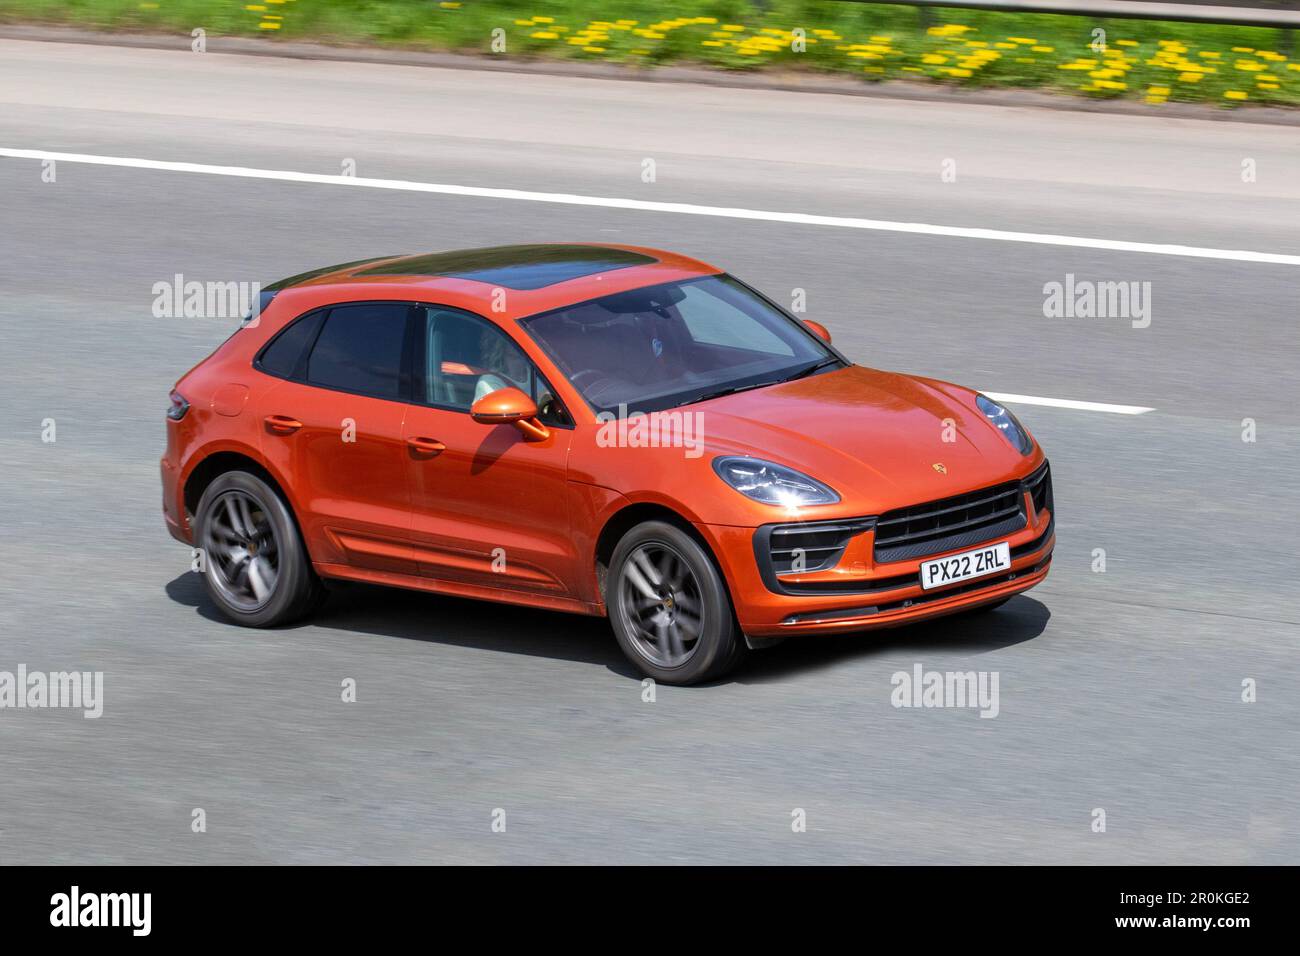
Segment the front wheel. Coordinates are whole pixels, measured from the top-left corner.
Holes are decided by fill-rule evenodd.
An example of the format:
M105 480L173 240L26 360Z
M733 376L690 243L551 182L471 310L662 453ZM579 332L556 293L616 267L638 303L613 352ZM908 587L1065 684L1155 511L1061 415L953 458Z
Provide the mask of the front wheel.
M618 544L611 559L606 598L612 627L622 650L641 672L663 683L686 685L720 677L736 665L745 652L724 581L709 555L694 538L672 524L653 520L634 527Z
M237 624L252 627L269 627L288 623L310 611L323 596L323 587L313 570L294 521L284 500L258 476L240 470L219 475L204 492L196 512L196 539L203 553L205 581L209 594L220 610Z

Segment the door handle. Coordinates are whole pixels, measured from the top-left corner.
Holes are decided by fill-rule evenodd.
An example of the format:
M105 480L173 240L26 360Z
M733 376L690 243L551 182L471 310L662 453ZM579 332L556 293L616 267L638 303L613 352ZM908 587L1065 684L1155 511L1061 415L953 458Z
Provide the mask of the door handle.
M422 456L435 457L444 451L446 447L442 442L426 437L411 437L406 439L408 445L413 452Z
M280 415L267 415L264 420L266 425L269 430L277 434L288 435L304 427L301 422L288 416Z

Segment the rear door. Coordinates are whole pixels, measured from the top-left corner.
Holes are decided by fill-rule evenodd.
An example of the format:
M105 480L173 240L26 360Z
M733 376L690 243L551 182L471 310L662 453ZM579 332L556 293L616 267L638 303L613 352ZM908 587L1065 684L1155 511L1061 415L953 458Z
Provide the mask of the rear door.
M257 413L263 417L262 451L284 474L291 476L298 516L314 562L413 574L418 571L410 552L410 500L407 450L403 437L409 376L405 375L411 307L404 303L360 303L335 306L299 319L272 342L259 359L263 370L286 378L267 393ZM302 340L297 358L278 356L276 342L289 335Z

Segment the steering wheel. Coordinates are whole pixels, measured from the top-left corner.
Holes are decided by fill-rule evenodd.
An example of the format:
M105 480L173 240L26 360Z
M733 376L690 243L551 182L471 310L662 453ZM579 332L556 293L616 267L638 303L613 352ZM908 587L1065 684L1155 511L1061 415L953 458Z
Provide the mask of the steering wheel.
M601 370L590 368L582 370L570 377L570 382L576 389L585 394L594 386L610 379Z

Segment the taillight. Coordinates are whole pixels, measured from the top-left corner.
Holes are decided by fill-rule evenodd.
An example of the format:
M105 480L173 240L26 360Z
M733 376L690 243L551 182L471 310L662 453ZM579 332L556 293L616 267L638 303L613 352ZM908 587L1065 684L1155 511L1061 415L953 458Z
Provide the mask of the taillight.
M174 390L169 395L171 404L166 413L168 419L175 421L181 420L189 410L190 406L187 400L178 392Z

